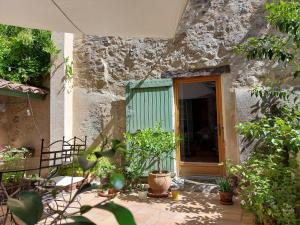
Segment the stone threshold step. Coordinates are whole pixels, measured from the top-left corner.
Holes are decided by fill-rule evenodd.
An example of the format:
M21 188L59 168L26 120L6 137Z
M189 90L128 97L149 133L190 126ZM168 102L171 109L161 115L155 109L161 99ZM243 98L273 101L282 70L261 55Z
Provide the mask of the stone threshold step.
M175 182L182 190L192 192L211 193L217 193L218 191L218 187L216 183L216 182L219 177L198 176L197 176L192 176L194 177L177 177L175 180Z

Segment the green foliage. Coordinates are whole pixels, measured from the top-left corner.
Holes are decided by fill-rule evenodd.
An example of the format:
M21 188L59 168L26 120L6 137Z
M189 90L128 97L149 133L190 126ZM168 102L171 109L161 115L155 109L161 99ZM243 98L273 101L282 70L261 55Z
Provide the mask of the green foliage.
M64 61L65 65L65 75L67 79L71 79L72 78L74 73L73 70L73 61L70 61L69 57L68 57L64 59L65 63Z
M292 40L292 44L297 46L295 47L299 48L300 46L300 23L299 25L300 17L300 13L299 15L300 9L300 5L298 1L289 0L285 1L273 1L272 3L266 4L266 9L268 13L267 19L270 24L279 30L279 31L288 35L288 38Z
M89 151L88 158L91 160L96 160L96 158L98 162L95 167L91 170L90 171L93 175L101 179L105 178L109 178L111 174L117 170L117 168L115 164L109 159L117 154L124 151L125 147L124 143L116 139L114 139L110 142L106 139L104 139L100 146L94 149L90 149Z
M9 146L5 146L0 153L0 160L1 160L7 163L11 163L12 164L17 163L18 160L24 159L30 157L31 157L31 153L29 149L23 147L19 148L17 148ZM13 182L14 183L19 181L23 178L24 174L24 172L10 172L12 173L7 173L3 174L3 176L2 181L5 183L9 183Z
M19 194L19 199L17 199L9 198L7 203L12 213L18 217L20 219L27 225L35 225L39 221L42 216L43 210L43 206L41 197L38 193L30 192L23 192Z
M134 225L136 224L133 216L131 212L126 208L112 202L102 205L100 204L94 207L96 208L103 209L112 213L115 217L117 221L120 225Z
M59 169L58 167L58 172L57 170L58 175L63 176L73 176L71 175L78 176L82 176L84 173L80 165L76 159L73 164L60 167Z
M24 159L31 156L31 151L24 147L18 148L17 148L9 146L5 146L5 147L0 153L0 160L2 160L6 162L14 161L17 160Z
M111 162L107 157L103 157L99 159L97 164L93 169L91 172L92 174L101 179L106 178L108 178L115 170L116 172L116 166L112 163Z
M105 210L111 212L115 217L117 221L120 225L134 225L136 224L133 216L131 212L126 208L122 206L112 202L108 202L110 203L103 204L99 204L92 207L85 205L81 207L81 212L85 213L89 211L93 208L96 208ZM94 225L96 224L92 222L84 217L80 216L72 217L72 219L76 222L67 224L68 225L72 224L77 225L81 224L80 225L84 224L89 225Z
M110 183L115 190L120 190L124 187L125 181L125 179L123 175L118 173L113 173L110 178Z
M248 138L249 140L257 142L257 149L269 154L278 154L287 162L291 155L294 159L300 148L300 105L297 101L297 94L291 91L273 87L256 87L252 90L251 94L261 99L261 103L259 107L263 115L254 121L250 122L246 122L239 125L239 129L242 135Z
M249 60L256 59L263 60L267 59L284 63L285 65L289 65L295 68L293 74L297 78L300 74L300 69L299 67L300 61L298 53L300 48L300 4L298 1L288 0L284 1L282 0L280 1L274 1L266 4L267 22L277 31L272 34L266 35L259 37L253 37L249 38L246 42L241 44L237 48L238 53L245 54Z
M116 165L111 162L110 158L114 156L118 151L122 151L124 144L120 142L121 141L115 139L111 141L110 146L108 146L108 140L106 140L99 146L95 148L89 149L83 157L83 159L75 160L73 165L70 165L59 168L58 174L63 175L71 176L74 175L83 175L84 173L83 169L79 162L80 160L84 160L85 162L85 158L86 156L86 160L94 162L97 161L96 165L91 169L89 171L91 174L101 179L109 177L109 175L117 169Z
M230 170L238 176L240 192L242 201L241 200L242 207L252 212L257 216L258 222L262 223L265 222L271 222L280 225L296 225L297 221L295 213L295 208L298 203L298 199L295 182L294 168L285 166L277 155L269 155L257 153L242 165L235 166Z
M293 225L297 224L295 209L299 204L299 196L297 195L295 174L297 166L297 162L296 157L300 149L300 107L294 92L276 87L256 87L251 91L251 95L260 98L260 103L258 108L261 110L262 115L253 121L243 123L238 126L241 134L248 140L255 143L255 151L247 162L239 166L232 167L231 172L239 178L239 187L241 192L243 207L253 212L257 217L259 222L269 222L281 225L288 224Z
M237 51L240 53L246 52L247 59L249 60L258 59L263 60L267 59L271 60L275 60L279 62L289 62L293 60L295 56L291 53L290 53L288 48L287 47L287 41L281 38L274 35L270 35L258 38L254 37L248 39L247 42L242 44L238 46Z
M126 171L128 175L132 180L136 180L143 175L144 171L148 170L151 166L157 163L157 171L161 172L160 163L163 158L171 156L176 144L175 137L173 132L167 132L162 129L160 124L157 124L155 127L141 130L135 134L127 133L125 135L125 141L128 146L125 155L125 159L127 163Z
M255 87L250 94L260 99L254 111L259 112L258 116L255 120L243 123L238 126L240 132L244 137L246 141L252 143L254 147L254 151L249 160L240 166L232 167L232 173L238 177L243 202L243 206L254 213L260 222L282 225L294 225L299 223L296 218L295 210L299 203L299 196L297 196L296 183L296 173L297 163L296 156L299 152L300 148L300 106L298 100L298 93L293 90L282 89L279 82L277 85ZM284 68L287 66L294 68L293 76L297 78L300 74L300 61L299 57L300 43L300 6L299 1L287 0L278 0L266 4L267 21L271 27L276 31L264 36L248 38L248 40L237 47L238 52L246 55L249 60L269 60L277 62Z
M51 39L51 33L47 31L9 26L0 24L0 78L21 83L26 83L37 86L41 86L42 79L50 73L51 63L51 55L56 55L58 51Z
M222 178L218 180L217 183L219 187L219 191L222 192L231 192L233 191L229 181L227 178Z

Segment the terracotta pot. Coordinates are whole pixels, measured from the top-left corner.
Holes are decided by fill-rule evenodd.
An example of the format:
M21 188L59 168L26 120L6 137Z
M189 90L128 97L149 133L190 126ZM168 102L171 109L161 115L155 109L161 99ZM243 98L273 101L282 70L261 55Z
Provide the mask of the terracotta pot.
M220 192L219 190L219 195L221 204L228 205L234 204L233 203L232 199L233 197L233 192Z
M115 197L117 194L116 192L111 194L110 192L109 194L109 190L101 190L101 188L98 192L98 195L102 197L106 197L110 199Z
M151 172L153 173L149 173L148 179L148 183L153 194L166 194L171 185L171 174L168 172L157 173Z

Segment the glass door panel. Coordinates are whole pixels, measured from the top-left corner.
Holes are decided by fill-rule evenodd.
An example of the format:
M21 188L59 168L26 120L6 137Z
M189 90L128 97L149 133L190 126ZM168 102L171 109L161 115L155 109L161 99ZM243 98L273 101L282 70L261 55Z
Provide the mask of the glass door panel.
M219 162L218 139L218 127L216 95L216 81L205 81L207 82L184 83L180 83L178 89L179 87L179 122L180 136L182 140L180 144L180 158L182 162L196 162L217 163Z

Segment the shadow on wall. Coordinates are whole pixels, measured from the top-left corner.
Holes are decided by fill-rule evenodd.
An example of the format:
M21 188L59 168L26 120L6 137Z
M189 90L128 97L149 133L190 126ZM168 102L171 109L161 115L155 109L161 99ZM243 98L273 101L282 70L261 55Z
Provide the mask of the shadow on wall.
M91 149L95 148L100 145L102 141L106 138L111 139L116 139L123 140L123 135L125 131L126 127L125 113L125 109L126 105L125 100L119 100L117 101L113 101L111 104L111 111L110 109L111 118L106 124L102 126L103 128L99 135L94 139L92 143L89 147L89 149Z

